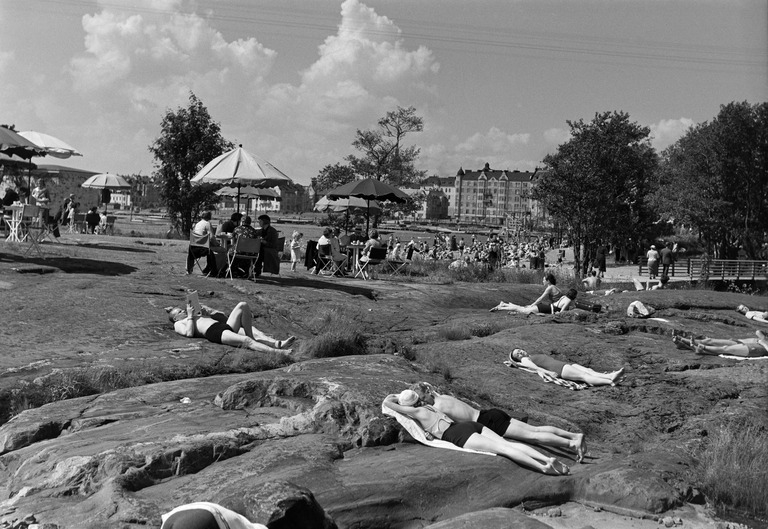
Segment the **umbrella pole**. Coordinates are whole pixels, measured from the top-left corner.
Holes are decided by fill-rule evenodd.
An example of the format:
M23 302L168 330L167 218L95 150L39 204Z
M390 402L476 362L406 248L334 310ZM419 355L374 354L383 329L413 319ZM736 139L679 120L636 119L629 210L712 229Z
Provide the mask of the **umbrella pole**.
M367 199L367 207L366 214L367 212L366 218L367 216L366 223L366 238L370 237L369 236L370 213L370 199Z
M240 205L240 190L241 186L239 182L238 184L237 189L237 213L239 213Z

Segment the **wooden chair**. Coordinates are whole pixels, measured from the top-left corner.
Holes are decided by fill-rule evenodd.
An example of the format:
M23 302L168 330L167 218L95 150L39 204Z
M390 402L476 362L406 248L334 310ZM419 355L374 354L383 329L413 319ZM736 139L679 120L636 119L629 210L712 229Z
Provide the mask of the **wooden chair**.
M249 264L247 278L251 280L254 276L255 263L259 255L261 243L261 239L241 237L237 238L233 246L227 254L228 259L227 274L232 281L233 279L233 266L236 259L242 259L247 260Z
M368 256L365 260L361 259L361 264L358 272L365 280L369 279L373 267L386 261L387 257L387 247L374 247L370 249Z

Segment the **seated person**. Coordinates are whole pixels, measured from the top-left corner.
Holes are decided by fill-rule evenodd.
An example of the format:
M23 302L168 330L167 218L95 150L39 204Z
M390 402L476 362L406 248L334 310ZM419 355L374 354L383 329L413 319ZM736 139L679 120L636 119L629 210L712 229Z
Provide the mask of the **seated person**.
M651 281L649 278L644 289L641 281L637 278L633 278L633 282L637 291L666 289L669 281L669 277L663 274L658 280L658 284L651 286Z
M218 234L232 234L237 226L239 226L241 220L243 216L240 212L236 212L231 215L229 220L224 221L220 226L218 230Z
M161 517L162 522L161 529L268 529L263 525L250 522L247 518L218 504L206 502L195 502L179 506Z
M330 239L332 254L332 258L342 272L346 269L348 262L348 255L342 252L341 246L341 242L339 237L340 233L340 229L337 227L333 229L332 237Z
M568 290L564 296L560 297L557 301L552 304L545 302L540 302L525 306L517 305L512 303L500 302L500 304L490 310L490 312L501 311L510 311L525 314L537 314L546 315L568 310L571 308L572 301L576 299L578 292L573 288Z
M97 207L93 206L85 216L85 220L87 227L87 233L94 234L96 227L101 223L101 217L97 210Z
M750 311L749 308L742 304L737 307L737 312L743 314L746 318L757 322L764 323L768 323L768 312L758 311Z
M380 236L377 230L373 229L371 233L370 237L361 251L361 255L360 260L364 262L369 260L370 250L375 247L383 247L384 245L380 240Z
M7 187L4 195L2 199L2 206L8 207L12 205L20 200L20 196L18 192L11 187Z
M202 270L203 274L216 276L218 274L217 255L224 257L224 250L220 247L218 242L214 236L212 227L210 221L212 216L211 211L206 211L202 213L201 218L195 225L192 230L193 235L201 238L208 235L210 243L210 250L206 254L207 262L206 267ZM193 270L195 259L203 255L205 248L194 248L190 246L188 252L186 267L187 274L191 274Z
M584 285L585 290L589 291L593 291L598 289L601 283L601 279L597 275L597 271L592 271L591 275L583 280L582 281L583 287Z
M578 382L586 383L593 386L604 385L609 385L614 386L620 379L623 375L624 369L608 373L598 372L580 365L568 363L555 359L548 355L544 354L537 354L529 355L524 349L514 349L510 357L513 360L523 366L555 377Z
M677 333L673 333L673 342L680 348L692 350L698 354L713 355L728 355L749 358L768 356L768 341L765 334L761 330L756 330L756 338L734 339L718 339L710 338L696 339L692 337L689 338Z
M409 417L416 421L429 436L452 443L458 447L488 452L503 456L517 463L534 469L545 474L556 475L567 475L570 471L568 466L554 458L547 456L524 444L507 441L490 429L477 422L467 421L455 422L445 414L422 402L413 390L405 390L398 395L390 395L385 398L383 405L398 413Z
M174 326L174 331L183 336L205 338L214 343L238 347L242 347L261 352L278 352L291 353L290 345L296 340L293 336L283 341L278 341L257 330L252 324L252 312L246 302L239 302L228 317L220 312L204 307L201 316L196 315L193 307L188 303L186 310L176 307L166 307L169 317Z
M576 462L581 462L587 450L583 433L573 433L551 426L532 426L526 423L510 417L507 413L499 409L478 410L466 403L451 396L438 394L430 384L423 382L412 385L409 389L417 393L421 401L435 408L438 412L442 412L455 422L474 421L493 431L501 437L531 443L574 450L577 454Z
M252 220L250 216L246 216L242 221L242 224L235 227L232 233L233 237L233 242L237 240L238 237L253 238L259 237L259 231L252 227Z

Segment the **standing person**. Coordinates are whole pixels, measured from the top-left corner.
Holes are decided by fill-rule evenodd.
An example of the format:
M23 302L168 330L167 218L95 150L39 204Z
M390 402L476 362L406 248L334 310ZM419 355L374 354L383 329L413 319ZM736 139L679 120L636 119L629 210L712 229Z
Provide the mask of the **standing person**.
M256 260L254 272L255 277L259 277L264 266L265 258L269 256L267 267L270 273L279 273L279 261L277 256L278 248L279 234L277 230L271 226L271 219L268 215L264 214L258 217L258 221L261 227L261 248L258 259Z
M673 247L671 242L667 242L663 249L661 250L660 255L661 262L662 266L662 276L669 276L669 268L674 263L675 257Z
M595 259L595 263L598 270L598 278L604 278L606 270L606 262L608 250L602 241L598 241L598 246L596 250Z
M649 279L655 279L658 274L659 262L660 257L655 245L651 245L650 249L647 253L649 275Z
M296 271L296 267L301 258L301 240L304 234L295 230L292 234L290 246L291 252L291 271L294 272Z
M35 199L37 206L49 206L51 200L49 191L46 185L45 179L41 178L38 179L36 187L32 191L31 196Z

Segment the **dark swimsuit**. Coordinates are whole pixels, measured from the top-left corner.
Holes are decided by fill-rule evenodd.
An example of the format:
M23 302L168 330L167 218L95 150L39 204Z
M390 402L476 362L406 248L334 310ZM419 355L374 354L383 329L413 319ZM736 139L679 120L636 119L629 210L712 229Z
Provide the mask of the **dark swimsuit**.
M222 336L225 331L230 331L234 332L232 328L225 323L217 321L209 327L204 334L204 337L213 343L222 344Z
M437 414L433 423L424 427L425 431L435 437L451 443L459 447L463 447L472 434L476 433L481 434L484 425L474 422L465 422L455 423L443 413L436 410L430 406L424 406L428 409ZM440 433L441 424L447 424L451 425Z
M504 436L510 424L511 417L505 412L499 409L489 409L487 410L481 410L477 419L477 423L490 429L500 436Z
M555 372L560 377L562 377L562 372L563 368L567 363L553 358L547 355L541 354L534 354L529 356L529 359L538 367L546 370Z

